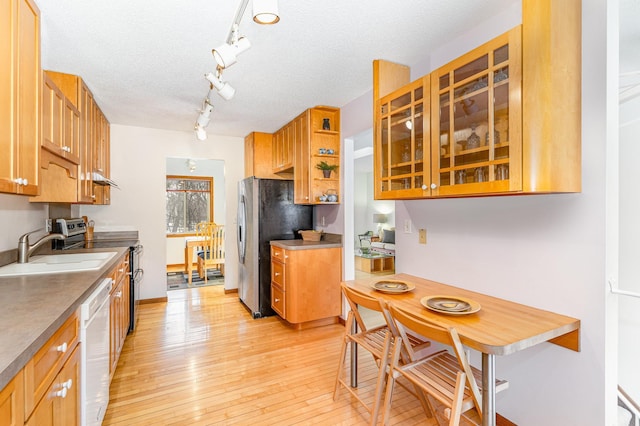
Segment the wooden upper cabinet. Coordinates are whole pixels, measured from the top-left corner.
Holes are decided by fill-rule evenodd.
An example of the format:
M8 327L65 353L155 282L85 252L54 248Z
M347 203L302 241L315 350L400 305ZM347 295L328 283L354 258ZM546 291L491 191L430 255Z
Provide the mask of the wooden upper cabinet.
M42 128L43 127L42 147L76 165L80 162L80 114L77 108L65 95L45 71L43 75L43 94L42 98L43 110Z
M293 123L290 122L276 132L273 136L272 158L273 166L273 173L291 173L294 166L293 162L294 158L294 141L295 129Z
M278 179L291 179L291 173L274 173L272 160L273 150L273 143L274 135L269 133L253 132L245 137L245 177L255 176L259 178Z
M40 66L40 23L39 10L32 0L0 0L0 150L4 153L0 158L0 192L30 195L37 195L39 182L40 116L41 77Z
M340 189L340 109L327 106L317 106L307 110L293 121L296 125L294 176L294 202L298 204L339 204L341 200ZM322 162L339 167L326 176L316 167ZM335 200L329 201L329 195L335 196Z
M384 89L393 91L375 100L374 182L376 199L392 199L540 193L579 192L581 188L581 100L580 89L581 71L580 48L580 2L576 0L561 2L524 0L523 5L523 24L492 40L413 82L394 87L407 76L390 72L388 67L383 69L391 75ZM382 87L386 75L374 63L374 84ZM573 16L567 25L552 20L552 16Z

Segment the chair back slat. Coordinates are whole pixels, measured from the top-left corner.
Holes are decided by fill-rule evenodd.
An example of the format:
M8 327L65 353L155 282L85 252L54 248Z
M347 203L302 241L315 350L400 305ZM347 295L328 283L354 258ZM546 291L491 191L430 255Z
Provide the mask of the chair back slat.
M367 330L367 328L358 309L358 305L377 312L382 312L383 310L379 300L358 290L352 288L342 284L342 289L346 299L350 307L352 315L353 315L356 322L361 330Z

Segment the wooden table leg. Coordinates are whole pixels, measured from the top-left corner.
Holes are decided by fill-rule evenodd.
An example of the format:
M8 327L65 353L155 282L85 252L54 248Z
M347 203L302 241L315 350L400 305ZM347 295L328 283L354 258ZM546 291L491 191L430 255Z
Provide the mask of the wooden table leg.
M192 263L193 253L193 246L187 243L186 247L185 248L185 271L187 275L189 287L192 283L192 273L193 267Z

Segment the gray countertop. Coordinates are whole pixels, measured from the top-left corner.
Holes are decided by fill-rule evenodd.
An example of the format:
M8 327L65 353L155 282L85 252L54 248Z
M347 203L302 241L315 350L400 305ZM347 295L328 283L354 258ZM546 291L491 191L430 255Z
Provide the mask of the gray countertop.
M324 241L325 240L317 241L306 241L299 239L295 239L293 240L276 240L270 241L270 245L278 247L288 250L304 250L313 249L336 248L342 248L342 242Z
M64 253L95 252L118 252L101 270L80 272L47 274L11 277L0 277L0 322L1 326L0 337L0 389L4 388L9 381L21 370L32 357L93 291L98 284L118 262L127 251L129 247L113 247L115 248L69 250Z

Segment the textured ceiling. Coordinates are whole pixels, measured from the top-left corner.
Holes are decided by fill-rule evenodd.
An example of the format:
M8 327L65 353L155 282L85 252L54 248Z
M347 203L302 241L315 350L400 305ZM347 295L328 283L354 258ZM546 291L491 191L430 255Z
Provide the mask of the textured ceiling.
M406 64L423 62L429 52L518 0L405 0L391 2L387 0L346 1L342 0L279 0L280 20L276 25L262 26L251 21L251 2L240 25L240 33L251 41L251 49L239 56L236 64L224 71L223 77L237 90L235 96L230 102L213 95L215 109L206 133L242 137L252 131L273 132L308 107L319 105L343 106L371 89L372 60L380 58ZM225 41L240 1L230 0L142 0L138 1L122 0L35 0L42 12L42 68L81 75L87 83L111 123L191 132L209 86L203 75L216 67L210 51Z

